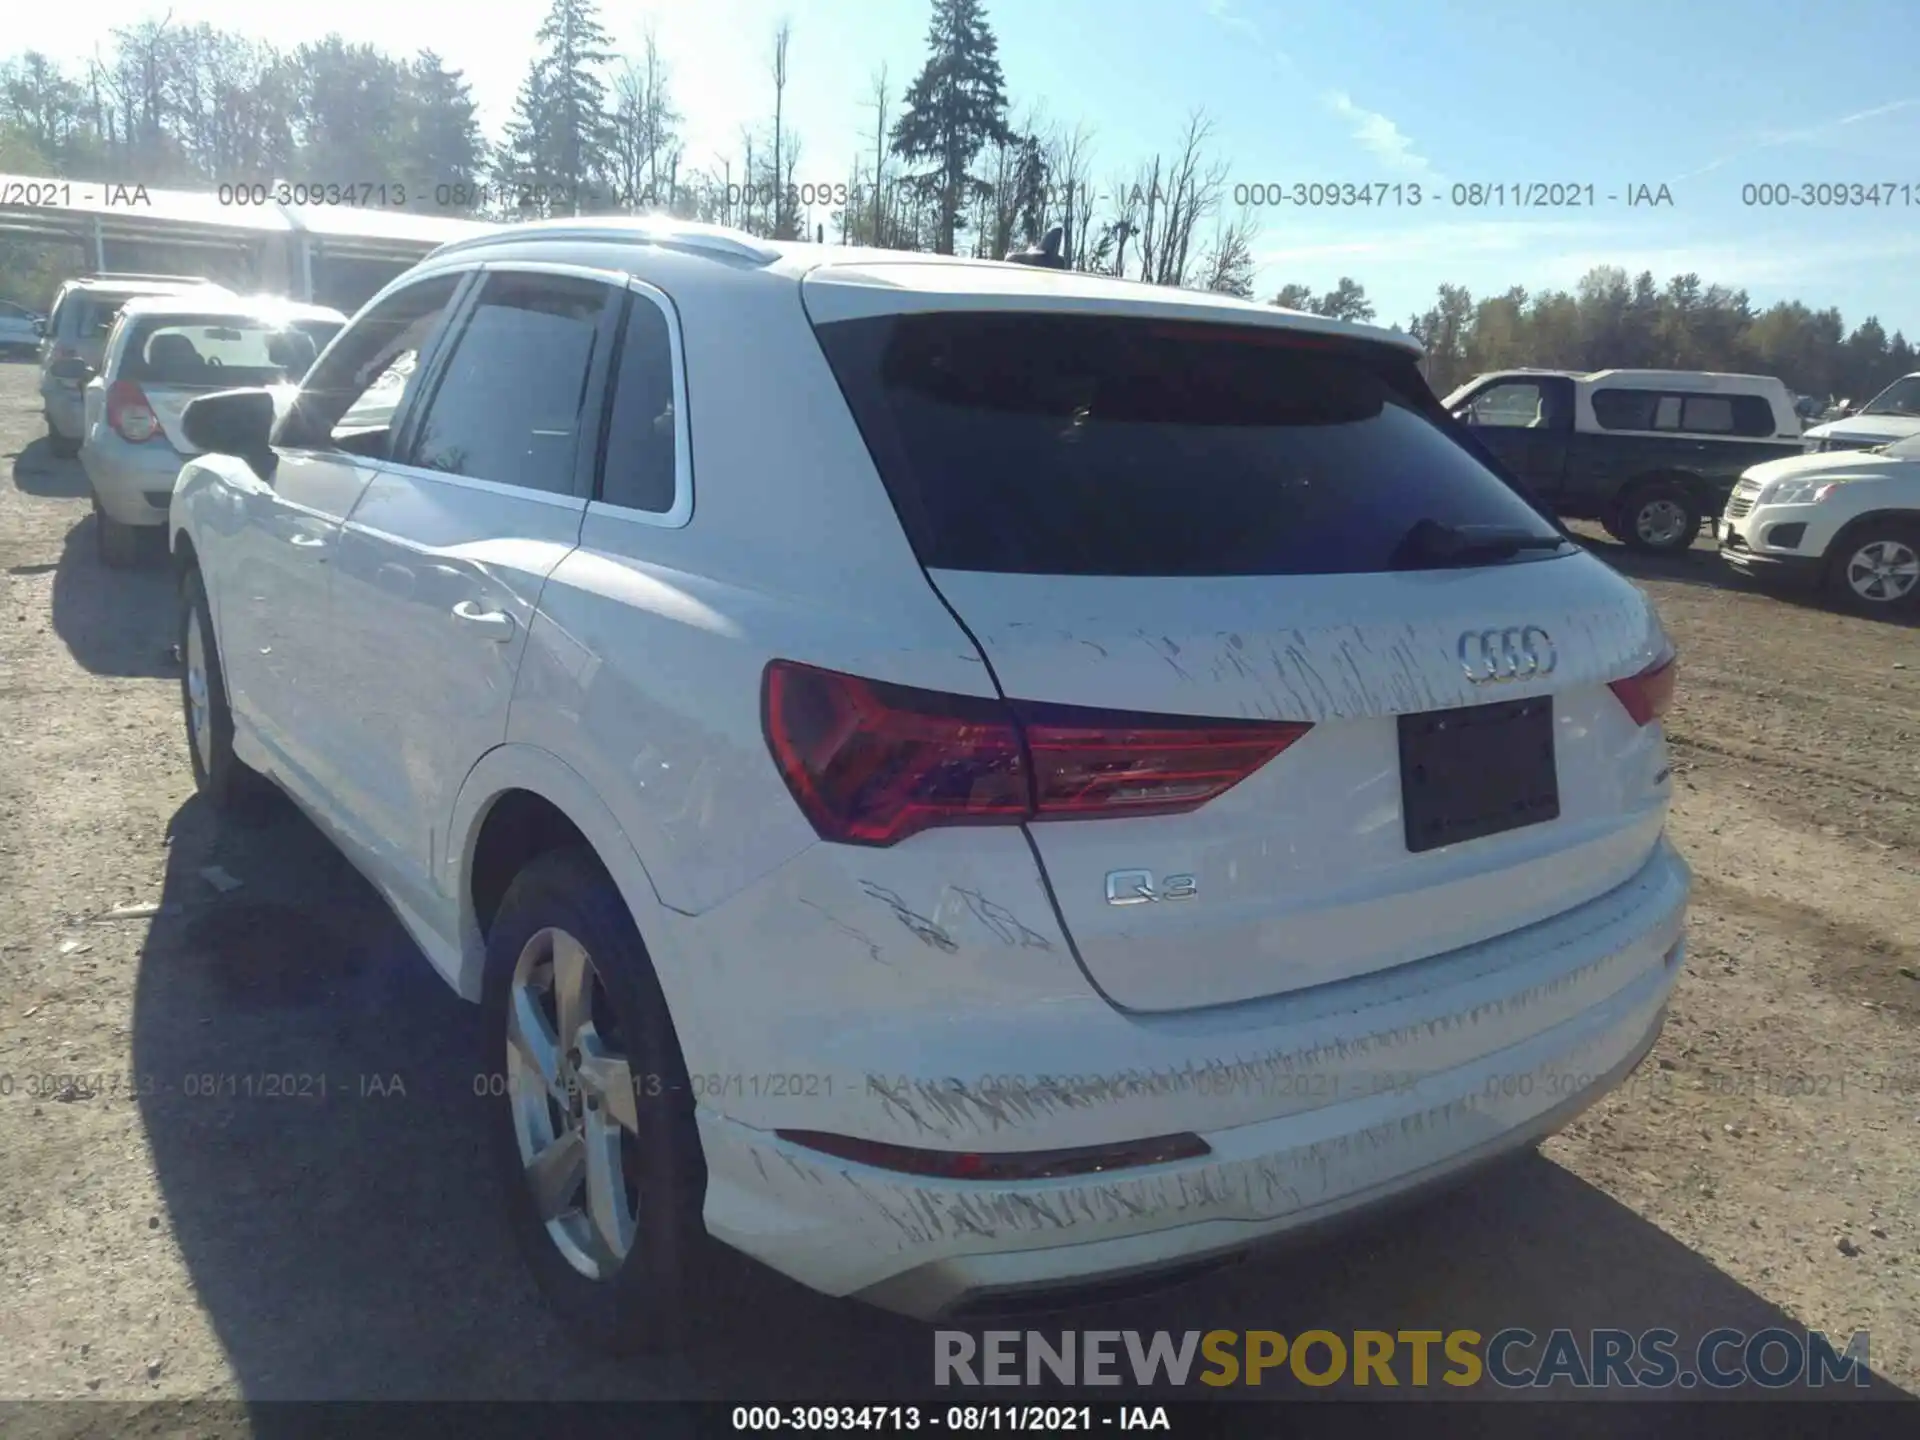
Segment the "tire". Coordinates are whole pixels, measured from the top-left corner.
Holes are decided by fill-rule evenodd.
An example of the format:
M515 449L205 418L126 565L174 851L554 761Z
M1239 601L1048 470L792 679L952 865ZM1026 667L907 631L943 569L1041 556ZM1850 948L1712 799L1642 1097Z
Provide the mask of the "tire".
M81 442L77 439L67 437L62 435L49 424L47 442L50 453L59 458L74 458L78 456Z
M1627 494L1618 507L1615 534L1630 548L1649 554L1680 555L1690 550L1700 531L1702 515L1698 500L1683 486L1669 481L1656 481L1637 487Z
M486 1100L486 1123L514 1239L550 1307L577 1337L597 1350L622 1355L697 1348L718 1249L702 1222L706 1172L685 1065L656 974L629 910L592 851L575 847L538 855L512 882L489 929L483 987L481 1076L502 1076L501 1093ZM625 1057L634 1108L620 1123L600 1098L620 1087L562 1060L545 1071L562 1079L546 1087L527 1063L515 1060L509 1017L532 1014L546 1053L589 1060L595 1052ZM586 1003L574 1009L589 1022L575 1029L576 1046L562 1046L554 975L568 936L583 949ZM620 1159L619 1202L591 1212L584 1156L595 1137ZM575 1158L544 1210L536 1200L527 1157L563 1152ZM593 1214L618 1214L632 1235L624 1250L601 1239L609 1227L594 1224Z
M1870 522L1843 536L1834 548L1827 575L1829 588L1839 601L1860 613L1882 615L1911 612L1920 608L1920 519L1909 521L1890 519Z
M136 564L139 557L140 534L136 528L114 520L105 513L96 499L93 506L94 513L97 554L103 564L111 568L127 568Z
M239 759L232 748L233 723L219 658L211 614L201 574L197 568L188 570L181 580L179 637L183 718L191 767L197 791L215 811L225 815L251 815L259 811L271 794L271 783Z

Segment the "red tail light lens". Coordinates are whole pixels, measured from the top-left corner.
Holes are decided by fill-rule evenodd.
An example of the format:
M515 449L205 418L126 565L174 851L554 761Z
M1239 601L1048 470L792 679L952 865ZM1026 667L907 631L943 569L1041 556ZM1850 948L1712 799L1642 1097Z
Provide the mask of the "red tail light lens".
M1023 724L1031 755L1036 793L1036 818L1070 818L1077 815L1166 814L1196 809L1263 766L1310 729L1307 724L1199 721L1183 724L1171 718L1150 726L1126 716L1089 717L1077 724L1050 717L1037 709Z
M143 443L153 438L160 430L158 419L139 384L131 381L119 381L109 387L106 398L107 424L124 439L132 443Z
M763 684L763 726L773 757L801 809L824 840L876 846L888 846L933 826L1025 823L1032 821L1193 811L1263 766L1311 728L1301 723L1203 720L985 700L877 682L786 661L768 665Z
M1636 724L1643 727L1661 718L1670 707L1674 695L1677 676L1677 656L1670 653L1650 667L1631 677L1610 682L1611 688Z

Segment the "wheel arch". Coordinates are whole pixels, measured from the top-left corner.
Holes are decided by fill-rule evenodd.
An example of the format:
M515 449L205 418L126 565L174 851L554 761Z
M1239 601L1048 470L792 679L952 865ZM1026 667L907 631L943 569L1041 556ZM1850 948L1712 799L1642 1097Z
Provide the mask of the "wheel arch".
M682 1008L673 1005L676 987L660 957L673 912L663 905L642 861L614 815L579 773L546 749L511 741L492 749L477 762L463 783L449 821L445 863L458 911L458 971L447 977L463 999L478 1001L485 960L487 926L512 875L535 855L565 844L583 844L593 853L627 905L649 951L677 1020Z
M1860 533L1874 526L1888 524L1920 535L1920 508L1892 506L1874 509L1853 517L1842 524L1826 547L1825 560L1829 568L1839 559L1845 546L1851 544Z

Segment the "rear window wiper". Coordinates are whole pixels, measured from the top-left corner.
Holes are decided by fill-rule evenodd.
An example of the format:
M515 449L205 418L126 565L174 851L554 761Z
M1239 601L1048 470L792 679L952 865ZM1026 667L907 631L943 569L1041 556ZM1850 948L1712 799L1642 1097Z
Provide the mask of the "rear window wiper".
M1492 526L1455 526L1424 518L1412 526L1395 548L1389 564L1394 568L1418 568L1427 566L1468 565L1504 560L1526 551L1558 549L1570 543L1564 535Z

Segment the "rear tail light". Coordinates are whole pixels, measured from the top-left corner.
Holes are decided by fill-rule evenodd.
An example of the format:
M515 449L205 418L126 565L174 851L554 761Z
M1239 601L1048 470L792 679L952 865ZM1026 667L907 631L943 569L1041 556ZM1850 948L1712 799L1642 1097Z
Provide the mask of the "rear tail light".
M1610 682L1610 687L1637 725L1645 726L1661 718L1670 707L1674 694L1677 675L1677 656L1670 652L1664 657L1634 676Z
M159 423L144 392L136 382L117 381L107 390L106 403L108 425L125 440L134 443L143 443L153 438L159 431Z
M767 666L763 683L763 725L770 750L797 803L823 839L885 847L933 826L1021 824L1029 821L1181 813L1198 808L1262 767L1311 728L1303 723L1195 719L985 700L878 682L777 659Z

